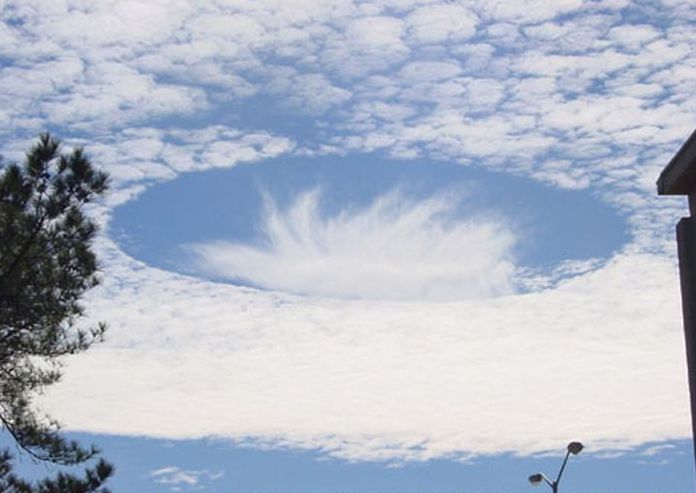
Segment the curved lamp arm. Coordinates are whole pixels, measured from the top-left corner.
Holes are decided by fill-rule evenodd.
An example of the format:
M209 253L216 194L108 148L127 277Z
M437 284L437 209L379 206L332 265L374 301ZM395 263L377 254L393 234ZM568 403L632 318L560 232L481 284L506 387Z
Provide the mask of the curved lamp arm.
M539 485L542 481L547 483L552 489L553 493L557 493L559 483L568 461L570 455L577 455L584 448L581 442L570 442L567 447L567 451L555 481L550 480L549 478L542 473L532 474L529 478L530 483L535 486Z

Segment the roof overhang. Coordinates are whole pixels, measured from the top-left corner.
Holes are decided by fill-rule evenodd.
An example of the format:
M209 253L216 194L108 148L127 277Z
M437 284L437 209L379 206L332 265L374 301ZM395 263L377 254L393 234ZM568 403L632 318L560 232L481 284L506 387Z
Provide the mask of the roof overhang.
M657 185L659 195L689 195L696 192L696 130L695 130L670 161L658 178Z

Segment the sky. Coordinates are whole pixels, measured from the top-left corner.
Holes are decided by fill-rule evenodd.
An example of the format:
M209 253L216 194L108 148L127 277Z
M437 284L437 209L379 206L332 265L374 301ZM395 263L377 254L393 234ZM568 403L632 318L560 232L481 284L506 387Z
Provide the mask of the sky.
M696 115L696 7L684 1L571 0L467 1L238 0L0 1L0 151L7 161L20 159L42 130L61 138L65 150L82 145L94 164L111 174L111 191L90 213L102 228L95 244L103 283L87 295L85 325L102 320L110 324L106 342L66 361L64 379L36 399L36 405L60 421L71 435L100 446L117 467L114 492L532 492L526 476L541 470L553 476L569 440L580 440L586 449L570 463L562 486L575 492L691 492L695 481L673 224L688 212L683 198L656 197L655 180L693 128ZM21 468L38 477L55 470L24 459Z

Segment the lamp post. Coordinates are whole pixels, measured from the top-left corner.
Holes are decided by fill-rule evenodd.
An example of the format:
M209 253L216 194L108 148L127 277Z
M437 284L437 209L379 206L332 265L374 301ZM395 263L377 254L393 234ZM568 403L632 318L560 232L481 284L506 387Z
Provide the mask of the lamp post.
M549 478L542 473L537 473L529 476L529 482L535 486L539 485L542 481L547 483L551 488L553 493L558 493L558 486L570 455L578 455L583 449L583 445L579 442L572 442L568 444L566 454L555 481L550 480Z

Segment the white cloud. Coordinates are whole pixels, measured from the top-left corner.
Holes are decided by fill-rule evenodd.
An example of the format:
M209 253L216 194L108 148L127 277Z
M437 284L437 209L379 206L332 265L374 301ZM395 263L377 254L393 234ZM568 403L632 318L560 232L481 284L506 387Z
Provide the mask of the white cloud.
M410 36L414 38L417 43L436 43L451 40L462 40L472 36L476 33L477 16L462 6L451 4L443 5L430 5L418 8L412 11L406 19Z
M109 0L97 2L84 2L71 4L67 2L53 2L48 10L44 2L34 0L28 2L35 10L41 27L46 33L50 37L80 50L91 50L96 46L106 47L121 44L134 43L150 43L166 39L182 18L182 11L186 3L181 1L164 1L158 0L145 2Z
M146 127L132 127L120 133L96 141L81 139L74 139L67 143L85 145L90 156L108 172L117 187L128 186L134 181L143 180L165 180L175 178L179 173L209 169L229 167L243 163L256 162L261 160L279 156L292 150L296 145L288 138L275 136L265 132L255 132L243 133L234 128L222 126L210 126L204 128L185 130L163 130Z
M648 447L640 453L643 456L648 456L648 457L660 455L664 452L667 452L675 449L677 447L672 444L662 444L658 445L655 445Z
M404 66L400 71L398 75L408 83L447 80L457 76L461 71L460 67L456 64L449 62L412 62Z
M185 484L190 485L194 485L198 484L198 475L190 471L183 471L175 467L166 467L151 472L149 475L154 478L155 482L157 483L173 485Z
M324 113L331 108L343 104L351 98L351 92L333 85L328 79L320 74L294 74L287 78L281 77L270 86L273 93L285 95L286 104L295 111L318 115Z
M461 453L536 452L552 449L570 439L580 439L597 450L682 437L690 433L677 280L674 263L652 255L619 255L603 267L536 294L451 303L357 301L302 298L204 282L148 268L111 249L101 257L108 260L104 288L91 299L90 312L112 322L108 344L69 360L64 382L51 389L46 402L53 413L71 429L176 438L212 436L264 440L272 444L319 448L338 456L360 460L383 458L424 459Z
M74 91L56 95L51 91L47 91L40 106L50 121L56 124L73 125L85 128L107 127L127 121L133 122L157 115L177 114L189 114L196 110L203 110L207 104L205 93L201 89L166 84L156 83L152 76L146 75L122 64L114 63L101 63L87 68L84 79L77 83Z
M401 38L403 31L403 21L392 17L384 17L376 16L356 19L350 23L347 29L347 36L356 46L360 50L371 51L383 49L392 50L402 44Z
M221 471L210 471L206 469L200 470L187 470L174 466L168 466L151 471L148 476L152 478L155 483L167 485L171 487L173 491L178 491L183 487L197 487L202 481L209 480L215 480L220 478L225 474Z
M247 47L251 47L264 42L264 37L266 33L264 27L251 16L240 14L224 14L222 15L218 14L206 14L197 16L190 26L193 37L198 38L222 37L223 38L235 39L237 43Z
M385 16L369 16L355 19L348 23L340 37L330 36L327 41L327 46L322 55L323 62L332 70L337 72L342 78L349 79L359 78L374 71L380 72L404 60L408 54L409 50L403 39L404 22L397 18Z
M355 123L362 121L368 122L373 119L379 119L387 121L401 121L415 115L417 113L411 106L403 104L392 104L380 102L372 102L366 101L356 106L353 117Z
M244 280L258 286L304 294L356 298L432 300L436 301L486 298L512 293L514 267L512 253L516 235L499 220L488 218L458 218L452 216L461 199L451 194L414 203L396 192L381 197L362 210L345 210L331 217L322 217L319 192L315 191L299 196L286 213L268 198L262 225L263 246L252 246L223 242L189 245L198 256L197 269L219 278Z
M543 21L554 17L561 14L573 11L582 6L582 0L561 0L553 2L548 2L544 0L524 0L515 2L498 1L481 2L476 5L477 10L481 11L482 15L488 18L499 20L508 20L520 23L531 23Z
M624 46L630 49L634 50L638 49L648 42L652 41L656 38L660 37L660 32L652 26L648 25L626 25L612 28L609 32L609 37L620 45Z

